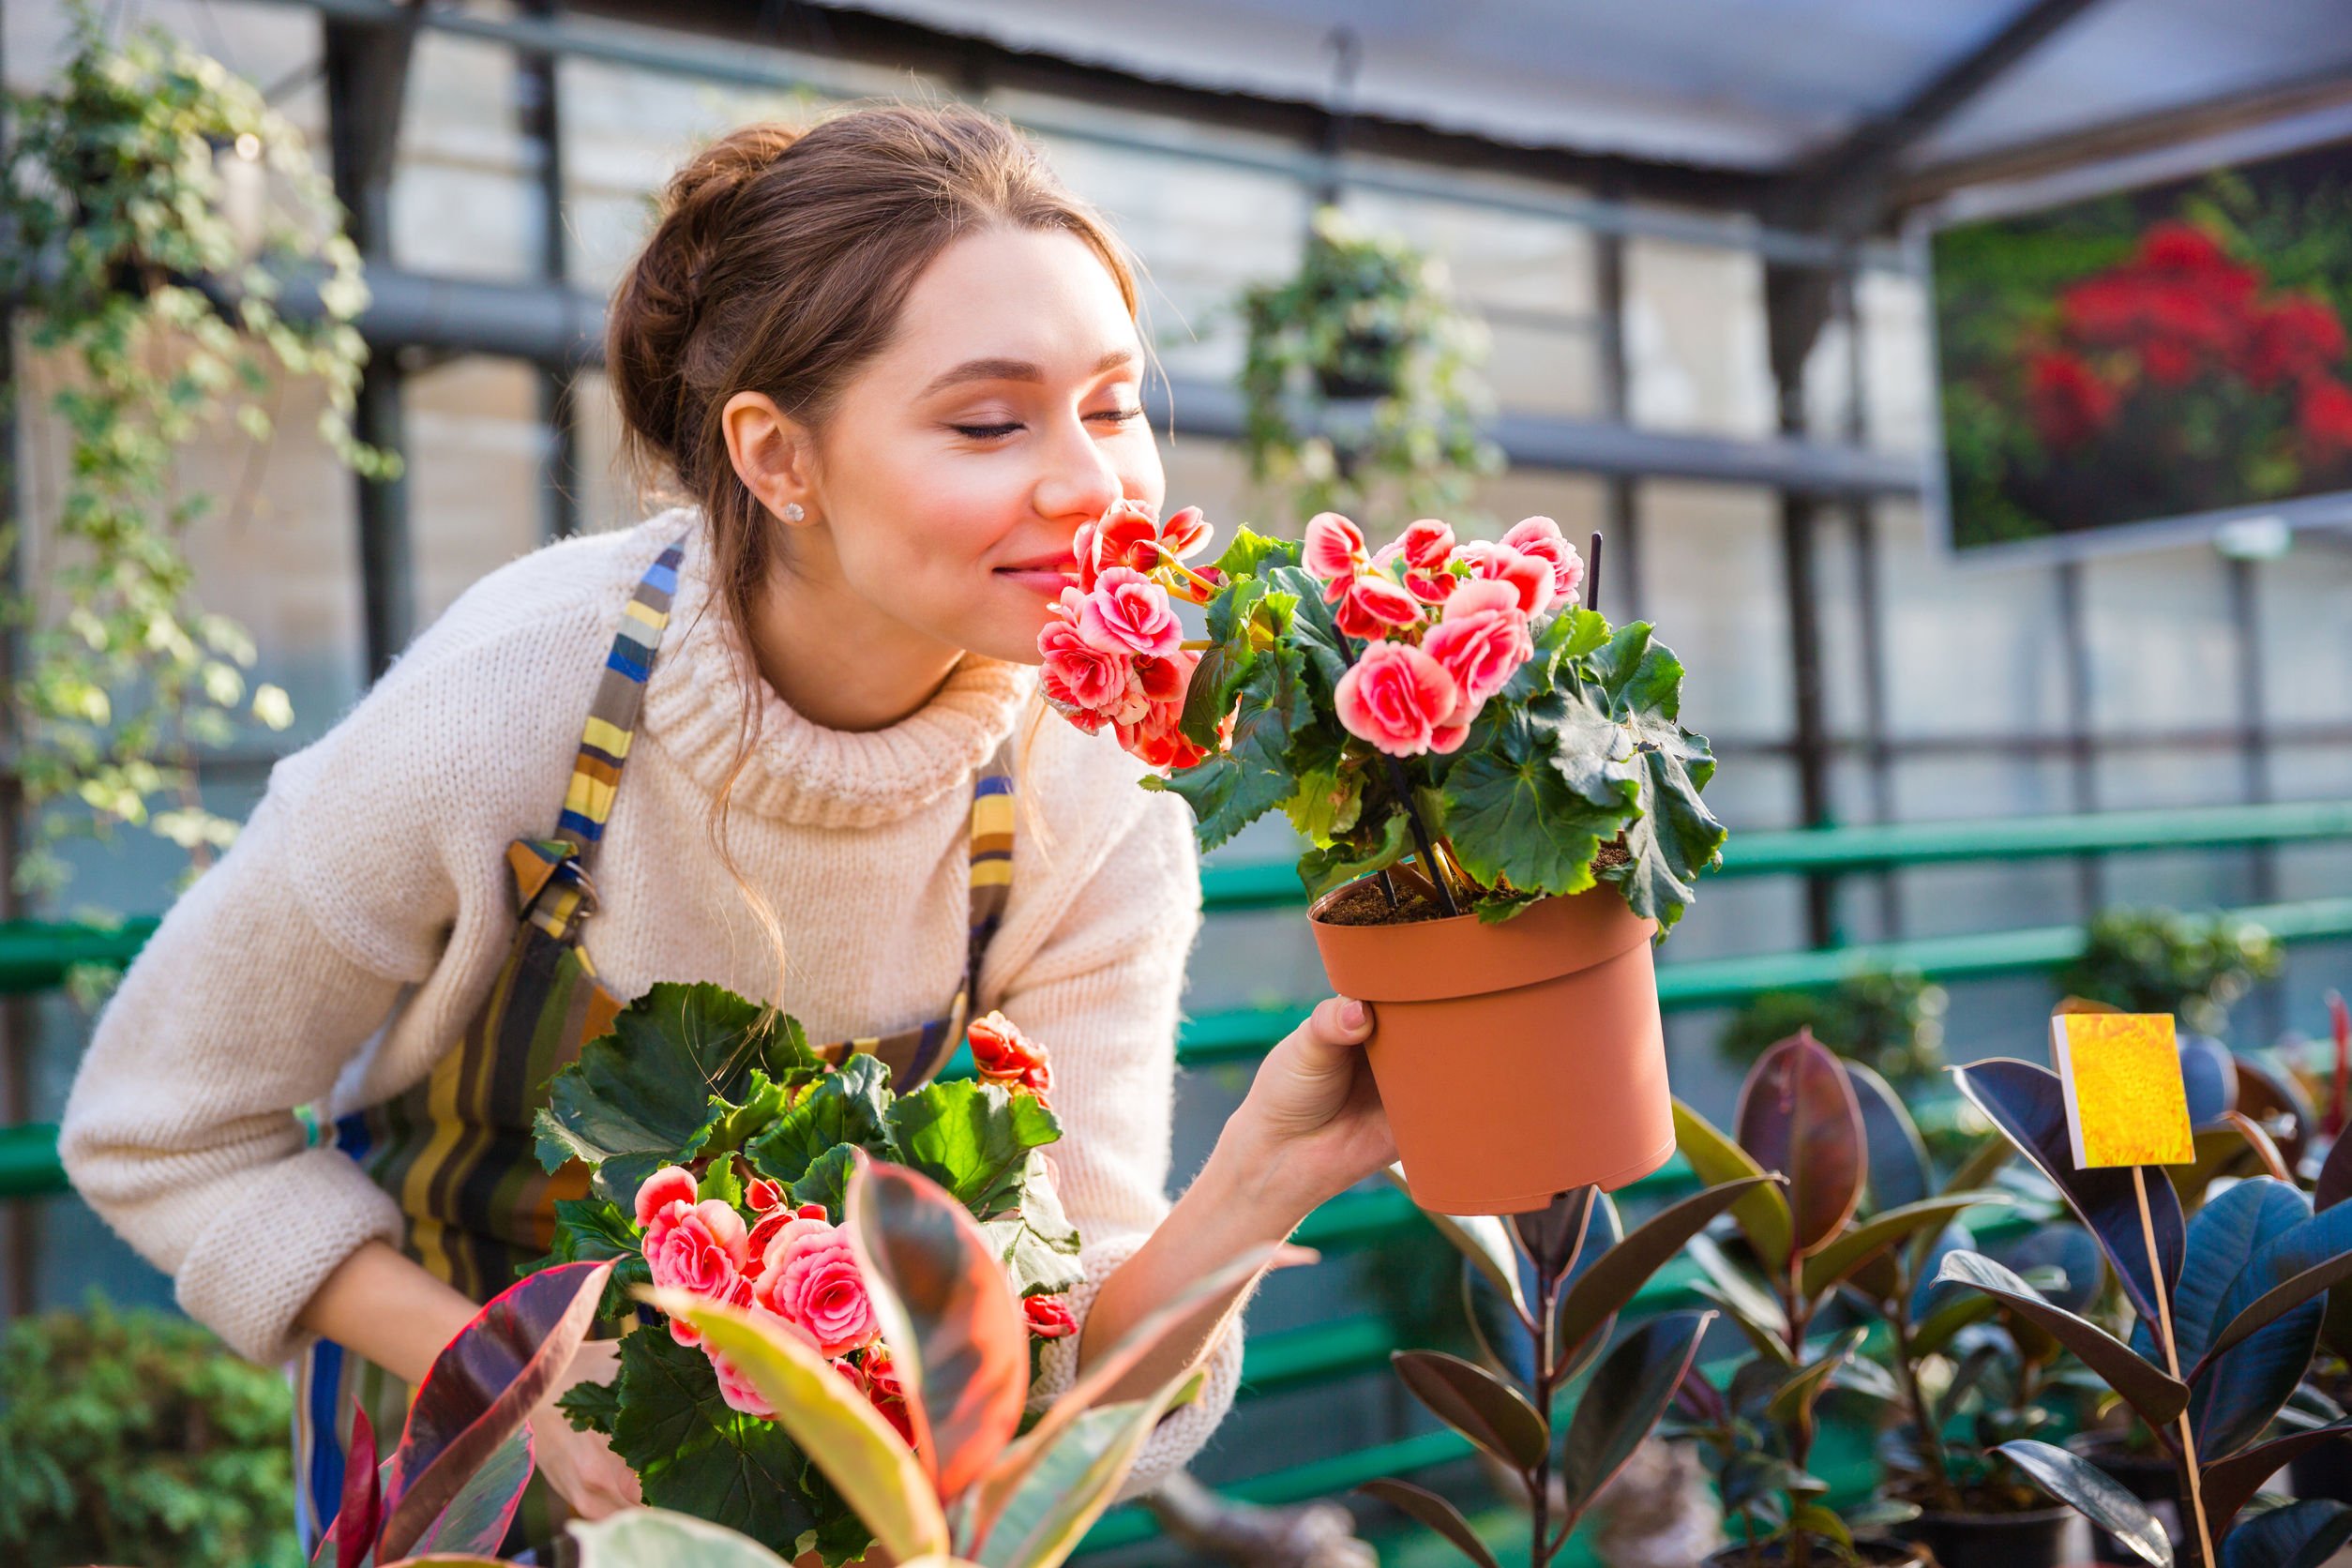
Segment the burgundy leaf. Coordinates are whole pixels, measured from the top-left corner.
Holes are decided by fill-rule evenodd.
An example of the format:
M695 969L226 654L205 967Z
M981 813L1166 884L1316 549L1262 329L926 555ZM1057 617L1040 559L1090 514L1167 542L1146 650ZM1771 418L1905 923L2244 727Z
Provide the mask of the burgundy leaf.
M321 1543L313 1561L324 1562L331 1544L337 1568L360 1568L373 1548L380 1521L381 1496L376 1437L363 1402L354 1404L350 1440L346 1446L344 1474L338 1514Z
M608 1261L562 1264L534 1274L499 1294L445 1348L415 1392L400 1445L393 1456L378 1560L403 1557L473 1476L523 1424L568 1364L589 1329L612 1264Z
M962 1204L918 1171L859 1157L848 1186L845 1222L905 1391L918 1454L942 1500L952 1500L983 1476L1016 1435L1028 1392L1029 1337L1025 1319L997 1255Z
M1582 1247L1600 1188L1587 1184L1558 1195L1546 1208L1510 1216L1509 1222L1540 1275L1557 1284L1574 1265Z
M1860 1104L1842 1061L1815 1039L1807 1028L1768 1048L1753 1067L1743 1086L1735 1121L1737 1141L1765 1170L1778 1169L1787 1176L1795 1253L1804 1257L1828 1243L1852 1218L1862 1198L1866 1162L1865 1136Z

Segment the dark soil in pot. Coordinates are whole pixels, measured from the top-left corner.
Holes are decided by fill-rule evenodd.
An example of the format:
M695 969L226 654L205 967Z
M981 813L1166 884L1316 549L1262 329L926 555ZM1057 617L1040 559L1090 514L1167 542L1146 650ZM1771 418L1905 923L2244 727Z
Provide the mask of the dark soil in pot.
M1856 1550L1872 1568L1939 1568L1938 1562L1918 1545L1865 1535L1856 1539ZM1705 1560L1705 1568L1781 1568L1787 1559L1777 1544L1758 1549L1741 1544L1722 1548ZM1821 1568L1828 1568L1834 1561L1827 1548L1815 1550L1812 1560Z
M1940 1568L2063 1568L2084 1560L2088 1528L2071 1508L2060 1505L2006 1514L1924 1513L1902 1528L1905 1538L1928 1546Z

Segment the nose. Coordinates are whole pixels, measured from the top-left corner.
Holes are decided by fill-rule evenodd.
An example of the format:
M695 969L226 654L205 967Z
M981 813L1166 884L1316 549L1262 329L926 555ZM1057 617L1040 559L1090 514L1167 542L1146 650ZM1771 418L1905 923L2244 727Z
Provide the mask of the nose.
M1122 476L1103 444L1078 418L1072 417L1043 456L1043 469L1036 483L1034 502L1041 516L1068 520L1074 525L1099 517L1124 493Z

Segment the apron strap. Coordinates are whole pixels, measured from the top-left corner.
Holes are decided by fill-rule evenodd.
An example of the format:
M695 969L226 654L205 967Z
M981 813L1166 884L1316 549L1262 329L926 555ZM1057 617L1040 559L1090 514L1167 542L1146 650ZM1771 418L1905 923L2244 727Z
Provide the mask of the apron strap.
M562 937L596 908L596 894L585 871L612 812L617 787L632 741L647 680L669 619L688 530L671 541L645 571L624 611L591 705L555 830L549 839L517 839L507 851L522 912L554 936Z

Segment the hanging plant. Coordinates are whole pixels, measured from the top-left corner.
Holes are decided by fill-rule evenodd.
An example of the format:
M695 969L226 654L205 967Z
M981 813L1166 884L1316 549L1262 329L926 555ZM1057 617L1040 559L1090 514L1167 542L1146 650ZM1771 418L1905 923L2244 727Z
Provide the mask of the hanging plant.
M1302 516L1326 510L1417 516L1459 512L1474 477L1500 471L1501 453L1476 430L1488 400L1476 369L1485 348L1482 326L1455 309L1446 293L1443 266L1398 239L1363 231L1334 206L1317 211L1299 273L1286 281L1248 289L1240 304L1248 335L1241 384L1245 402L1244 445L1254 479L1277 490L1281 510Z
M140 827L185 850L191 877L233 839L236 825L202 806L193 763L197 749L229 743L242 716L279 731L293 719L284 690L247 680L256 651L242 626L201 607L182 535L216 503L175 483L176 458L196 438L220 439L215 418L225 414L247 446L234 515L249 508L274 441L275 409L290 378L316 377L327 393L318 430L340 461L373 479L397 476L399 458L357 442L349 422L368 351L353 322L369 298L329 182L311 165L300 135L250 84L152 26L114 43L85 0L74 0L73 51L53 88L8 96L16 131L0 182L0 279L36 352L55 357L63 381L47 404L68 434L64 483L43 559L7 593L6 615L24 642L12 699L21 784L38 825L18 872L23 891L53 893L69 876L56 848L63 839ZM313 279L319 309L283 314L279 298L291 278Z

